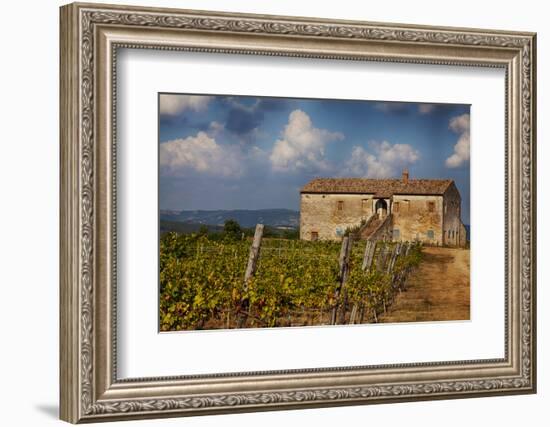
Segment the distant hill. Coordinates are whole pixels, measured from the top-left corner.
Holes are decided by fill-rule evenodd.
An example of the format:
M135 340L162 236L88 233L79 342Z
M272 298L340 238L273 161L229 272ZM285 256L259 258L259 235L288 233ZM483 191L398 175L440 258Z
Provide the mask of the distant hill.
M193 233L198 232L200 228L203 224L172 221L160 220L160 233L162 234L166 232L175 232L185 234ZM221 232L224 228L220 226L207 225L209 232Z
M160 222L186 223L196 228L202 224L212 226L223 226L226 220L232 219L238 222L241 226L246 228L253 227L259 223L276 228L280 228L297 229L299 225L299 212L287 209L262 209L258 210L184 210L180 211L170 210L160 210Z

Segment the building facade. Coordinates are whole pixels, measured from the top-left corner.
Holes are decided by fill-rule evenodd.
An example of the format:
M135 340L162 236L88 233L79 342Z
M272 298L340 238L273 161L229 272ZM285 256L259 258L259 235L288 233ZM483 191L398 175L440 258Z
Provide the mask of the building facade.
M300 238L304 240L340 240L348 229L354 228L362 238L390 239L396 241L421 241L428 244L461 247L466 247L466 230L461 220L461 196L453 180L409 179L408 171L404 171L401 179L331 178L320 178L312 180L301 189L300 228Z

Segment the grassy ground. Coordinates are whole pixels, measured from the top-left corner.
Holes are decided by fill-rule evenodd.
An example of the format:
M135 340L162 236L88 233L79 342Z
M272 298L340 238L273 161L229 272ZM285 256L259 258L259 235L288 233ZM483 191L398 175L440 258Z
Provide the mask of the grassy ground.
M424 256L419 268L411 274L406 291L399 294L394 302L389 308L387 313L379 318L379 322L389 323L394 322L438 321L451 320L470 320L470 251L466 249L445 248L437 247L425 247L423 250Z

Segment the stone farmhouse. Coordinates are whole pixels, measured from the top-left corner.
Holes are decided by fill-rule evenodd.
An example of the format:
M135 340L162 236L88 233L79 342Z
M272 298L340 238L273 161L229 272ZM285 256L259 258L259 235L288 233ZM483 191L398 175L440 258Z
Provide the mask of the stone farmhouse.
M466 230L461 221L461 196L453 180L417 179L409 179L408 171L404 170L401 179L331 178L317 178L306 184L301 190L300 225L300 238L304 240L340 240L348 228L353 230L361 239L404 241L421 241L427 244L460 247L466 247Z

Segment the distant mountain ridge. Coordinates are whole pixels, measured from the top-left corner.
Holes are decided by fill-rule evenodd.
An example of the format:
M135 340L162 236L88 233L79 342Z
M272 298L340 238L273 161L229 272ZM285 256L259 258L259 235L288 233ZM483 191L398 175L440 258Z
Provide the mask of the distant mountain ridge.
M243 227L253 227L258 223L278 228L298 229L300 215L298 211L287 209L270 209L248 210L166 210L160 209L160 221L166 221L179 222L191 224L200 224L222 226L226 220L232 219L236 221Z

